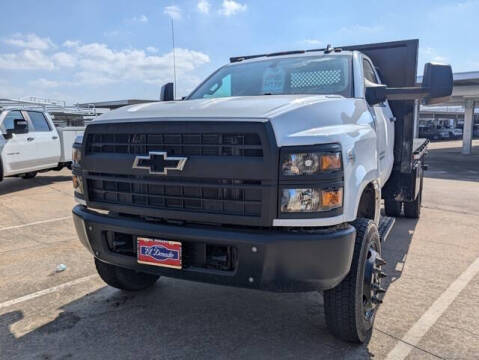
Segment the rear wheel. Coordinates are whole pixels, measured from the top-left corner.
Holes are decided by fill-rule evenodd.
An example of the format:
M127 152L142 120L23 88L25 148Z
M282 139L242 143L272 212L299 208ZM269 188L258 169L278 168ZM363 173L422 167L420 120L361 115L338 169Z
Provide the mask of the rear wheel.
M381 288L381 279L386 276L381 270L381 266L385 264L384 260L380 257L381 251L380 239L377 227L372 220L361 218L352 223L356 229L356 236L354 252L350 271L344 280L335 288L324 292L324 303L326 323L331 332L337 337L347 341L361 343L365 341L371 334L376 311L385 290Z
M23 174L20 176L24 179L29 179L34 178L37 174L37 172L30 172Z
M422 199L423 179L421 176L420 187L419 192L415 200L411 202L405 202L404 205L404 211L405 217L410 218L414 218L416 219L420 217Z
M95 264L98 273L104 282L111 286L122 290L133 291L139 291L153 286L160 276L143 273L109 264L103 262L95 258Z
M385 213L387 216L398 217L401 215L402 204L403 203L398 201L390 199L385 199L384 201L385 209Z

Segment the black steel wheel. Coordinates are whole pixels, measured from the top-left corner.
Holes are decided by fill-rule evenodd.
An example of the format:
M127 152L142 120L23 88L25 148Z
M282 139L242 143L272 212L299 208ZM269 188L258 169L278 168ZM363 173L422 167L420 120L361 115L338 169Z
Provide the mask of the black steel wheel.
M386 263L381 257L381 247L379 234L376 224L370 219L360 218L353 223L356 229L356 238L354 252L350 271L344 280L336 287L324 292L324 303L326 323L331 332L340 339L360 344L370 337L378 305L382 302L382 298L385 291L381 286L381 281L386 275L380 268Z
M399 217L401 214L402 206L402 202L391 199L386 199L384 200L385 214L388 216L395 217Z
M423 177L421 177L420 186L420 188L417 196L415 200L411 202L405 202L404 205L404 211L405 217L410 218L418 219L420 217L422 200L423 181Z

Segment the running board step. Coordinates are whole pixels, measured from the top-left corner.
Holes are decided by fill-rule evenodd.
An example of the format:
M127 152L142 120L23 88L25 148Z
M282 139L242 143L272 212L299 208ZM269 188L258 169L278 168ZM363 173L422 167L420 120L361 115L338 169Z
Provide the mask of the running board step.
M387 240L394 225L396 220L397 219L393 217L381 216L380 219L378 227L379 234L380 236L381 242L385 242Z

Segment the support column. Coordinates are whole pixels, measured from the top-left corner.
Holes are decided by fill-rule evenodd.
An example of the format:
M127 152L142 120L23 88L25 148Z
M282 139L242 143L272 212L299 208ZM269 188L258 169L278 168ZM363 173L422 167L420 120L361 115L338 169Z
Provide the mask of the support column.
M465 109L464 116L463 144L462 153L465 154L471 154L472 146L473 129L474 121L473 122L474 116L474 99L465 99L465 103L464 108Z
M416 99L414 105L414 133L413 138L418 138L419 136L419 115L420 105L419 100Z

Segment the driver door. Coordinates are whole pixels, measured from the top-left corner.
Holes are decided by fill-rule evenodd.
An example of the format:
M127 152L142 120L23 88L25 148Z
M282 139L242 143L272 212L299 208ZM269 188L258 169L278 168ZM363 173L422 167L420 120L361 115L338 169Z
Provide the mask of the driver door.
M28 172L35 168L36 164L36 151L34 139L30 132L30 123L29 126L29 132L24 134L13 134L12 138L5 140L5 143L1 153L1 157L4 169L4 176L20 174ZM1 126L4 133L8 129L14 129L14 120L19 119L27 120L22 111L16 110L8 112L2 121Z
M373 116L376 129L377 145L378 166L380 177L381 186L383 186L389 177L393 168L394 158L394 123L395 119L387 101L372 106L369 106L370 111ZM381 83L377 74L372 64L368 58L364 57L363 60L363 72L365 81L367 81L378 84Z

